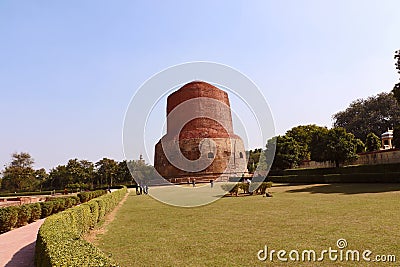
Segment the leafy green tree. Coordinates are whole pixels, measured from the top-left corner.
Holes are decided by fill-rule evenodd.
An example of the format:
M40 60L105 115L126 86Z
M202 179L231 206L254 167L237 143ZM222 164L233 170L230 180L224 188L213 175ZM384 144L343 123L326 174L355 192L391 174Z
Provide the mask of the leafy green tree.
M326 127L324 127L318 126L314 124L312 125L302 125L294 127L290 130L286 132L286 135L292 138L299 144L300 148L301 159L304 160L310 160L311 158L311 147L313 144L313 139L316 134L325 131Z
M345 129L340 127L336 127L338 128L333 128L329 130L327 137L327 160L334 162L337 168L340 164L345 162L354 160L358 157L356 153L357 149L357 140L352 133L347 133Z
M72 184L68 181L70 180L70 175L65 165L59 165L56 167L51 169L49 173L49 177L45 182L43 187L51 190L56 189L61 189L65 188L68 184Z
M75 158L76 159L70 159L67 164L66 166L67 172L67 177L68 183L66 184L83 183L90 183L91 179L94 175L94 165L92 162L85 160L79 160Z
M365 152L366 151L366 147L364 143L363 141L362 143L362 140L356 138L355 140L356 144L356 151L357 155L359 153Z
M399 104L400 104L400 83L396 83L392 91L393 94ZM400 75L400 50L399 50L395 52L394 58L396 61L395 65L398 72Z
M271 169L285 169L292 168L298 166L302 159L302 148L295 139L289 136L283 135L285 136L276 136L276 148L274 160Z
M367 136L365 144L366 146L366 150L369 152L379 150L381 146L381 141L379 137L373 133L369 133Z
M345 111L341 111L333 115L334 123L334 127L341 127L345 128L347 132L353 133L357 139L365 140L367 135L371 132L379 136L388 129L400 124L400 107L392 93L379 93L381 94L364 99L359 99L351 103L349 107Z
M131 163L126 160L124 160L118 163L117 179L117 183L130 184L135 184L135 182L131 173L128 166Z
M313 132L312 136L312 140L309 145L310 157L311 160L321 162L330 160L327 154L328 136L329 130L325 127L320 127L317 131Z
M96 169L97 167L97 172L96 172L100 186L102 186L105 182L108 186L112 186L114 181L117 177L118 171L118 164L115 160L106 158L104 158L95 163Z
M394 126L393 137L392 143L395 148L400 149L400 125L399 125L395 127Z
M2 184L1 188L11 191L31 191L37 189L40 183L40 181L36 178L35 174L35 170L33 168L34 161L29 153L21 152L23 153L16 153L12 154L12 159L11 163L7 166L3 172Z
M44 168L42 168L38 170L35 170L34 175L39 182L40 186L40 190L42 190L43 183L44 184L45 184L49 176Z
M249 150L251 151L246 151L247 159L248 157L248 162L247 167L249 172L252 173L256 170L260 157L261 152L262 154L262 150L260 147L259 149Z
M94 169L94 164L87 160L70 159L66 165L60 165L50 170L48 180L47 178L43 186L48 189L63 189L67 187L67 185L78 184L84 187L93 188L94 176L95 176Z

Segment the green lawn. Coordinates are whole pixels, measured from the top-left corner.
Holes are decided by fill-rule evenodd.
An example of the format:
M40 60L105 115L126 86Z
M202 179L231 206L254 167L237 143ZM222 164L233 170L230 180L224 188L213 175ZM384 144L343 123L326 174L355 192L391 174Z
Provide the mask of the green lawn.
M123 266L279 266L283 264L277 260L276 253L273 263L268 259L262 262L257 259L257 252L267 245L269 249L290 251L312 249L319 253L325 249L337 249L336 242L339 238L347 239L348 249L362 251L369 248L373 253L371 259L377 254L395 254L397 262L381 264L384 266L398 266L400 262L400 184L333 184L335 185L277 186L272 187L273 199L260 196L236 197L226 197L206 206L191 208L181 208L169 206L144 195L136 196L133 191L117 213L114 221L109 224L105 233L97 237L96 245L110 255ZM331 262L326 254L323 266L367 266L367 262ZM291 266L314 266L321 263L316 262L310 263L289 261Z

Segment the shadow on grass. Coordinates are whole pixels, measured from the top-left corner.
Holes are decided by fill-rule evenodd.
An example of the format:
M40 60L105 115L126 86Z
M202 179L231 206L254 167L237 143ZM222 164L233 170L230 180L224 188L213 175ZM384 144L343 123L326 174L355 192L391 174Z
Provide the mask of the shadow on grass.
M285 192L293 193L306 192L314 194L354 194L375 193L392 192L396 191L400 191L400 184L398 183L346 183L328 184L308 185L304 185L304 188L300 188L296 189L288 190Z
M12 259L4 266L6 267L34 267L34 256L35 246L36 240L28 245L20 249L17 253L13 255Z

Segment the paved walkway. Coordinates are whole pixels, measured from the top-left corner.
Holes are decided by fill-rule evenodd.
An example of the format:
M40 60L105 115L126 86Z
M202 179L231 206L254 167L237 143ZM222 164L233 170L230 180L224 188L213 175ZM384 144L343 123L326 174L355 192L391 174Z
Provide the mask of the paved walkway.
M34 255L37 233L40 227L45 219L42 219L35 222L19 228L13 230L0 235L0 267L34 267Z

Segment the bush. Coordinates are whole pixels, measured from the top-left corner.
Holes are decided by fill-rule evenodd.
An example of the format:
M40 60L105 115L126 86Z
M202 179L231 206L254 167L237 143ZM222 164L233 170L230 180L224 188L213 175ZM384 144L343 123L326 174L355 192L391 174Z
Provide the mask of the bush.
M234 184L236 185L230 184L222 184L221 187L221 189L225 191L230 193L232 196L232 194L236 194L237 196L239 188L239 184Z
M106 214L105 209L105 204L103 199L102 198L93 199L98 203L99 210L98 215L98 221L100 221L105 215Z
M41 218L45 218L51 215L53 211L53 203L55 202L51 201L40 202L41 208Z
M22 205L17 207L18 211L18 217L16 225L18 227L26 225L29 221L31 217L31 210L30 206L26 204L27 205Z
M17 224L18 216L18 208L13 206L8 207L0 208L0 233L3 233L8 231L12 229Z
M243 190L243 193L250 193L250 190L252 194L265 194L267 189L268 188L272 187L272 182L255 182L250 184L245 182L243 184L242 182L234 185L232 184L221 184L221 188L225 191L230 193L231 195L235 194L236 196L238 193L239 189Z
M97 223L99 219L99 206L97 201L93 200L92 200L87 203L88 207L89 206L91 214L90 227L90 229L93 229Z
M239 183L239 189L243 190L243 193L249 193L249 189L250 187L249 183Z
M99 219L103 211L106 211L105 205L110 212L121 200L127 191L125 187L110 194L104 195L97 199L54 215L47 218L39 230L36 243L35 254L35 266L50 266L117 266L115 262L94 246L81 238L83 234L87 232L93 225L94 221Z
M34 203L30 204L26 204L29 205L31 212L31 216L29 220L29 223L33 222L39 219L40 219L41 215L41 205L38 203Z
M70 208L76 204L76 202L73 198L69 197L65 197L67 198L64 198L64 208L66 209Z
M85 203L94 198L96 198L100 196L105 194L107 192L104 190L95 190L97 191L82 192L78 194L78 198L79 197L81 203Z
M77 196L70 196L67 198L71 199L73 205L77 205L80 204L80 198Z

